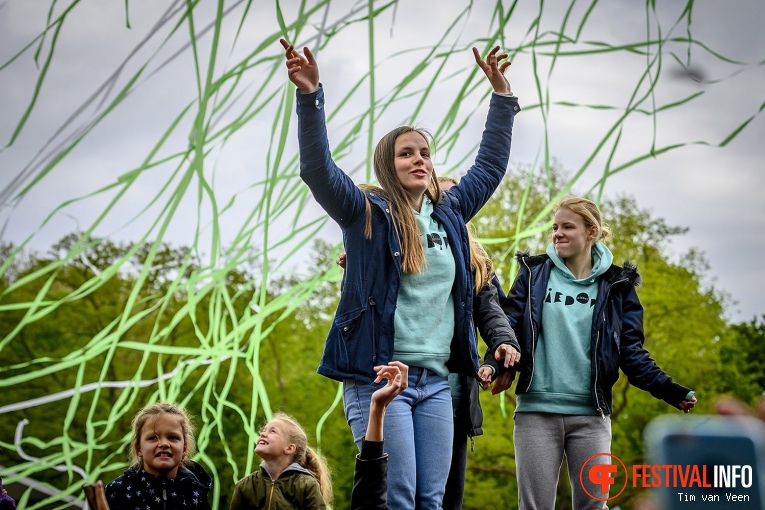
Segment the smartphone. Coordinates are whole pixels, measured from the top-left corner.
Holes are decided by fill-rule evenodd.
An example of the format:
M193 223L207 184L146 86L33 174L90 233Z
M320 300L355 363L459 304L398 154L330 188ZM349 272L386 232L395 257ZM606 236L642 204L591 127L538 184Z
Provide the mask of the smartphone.
M661 501L663 510L692 510L698 508L750 510L765 510L765 463L765 423L753 417L740 416L695 415L672 416L668 415L659 417L650 422L643 433L647 451L648 465L633 466L631 475L634 487L650 487L656 490Z
M97 506L95 492L95 485L92 483L87 483L83 485L83 489L90 509L93 510L97 510Z

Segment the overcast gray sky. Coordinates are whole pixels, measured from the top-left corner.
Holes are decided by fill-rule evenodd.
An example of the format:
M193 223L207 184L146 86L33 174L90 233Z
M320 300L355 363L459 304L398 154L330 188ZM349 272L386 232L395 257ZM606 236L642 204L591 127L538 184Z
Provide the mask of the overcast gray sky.
M186 2L128 2L129 29L123 2L79 2L59 32L46 78L24 129L9 147L12 134L35 94L35 83L46 63L54 33L47 33L37 64L34 60L50 3L8 0L0 4L0 138L5 147L0 154L0 223L4 239L42 250L73 229L86 229L103 214L95 233L121 240L153 239L161 230L153 224L178 187L162 192L165 181L181 186L172 176L178 161L147 172L106 212L117 191L94 193L140 165L178 113L195 100L197 85L187 26L169 35L180 16L171 9ZM765 2L754 0L731 2L704 0L694 2L691 34L717 56L694 44L691 51L691 71L702 81L693 80L670 56L671 51L686 63L688 44L668 41L652 99L642 107L671 103L701 91L700 98L655 116L634 115L625 123L614 161L621 163L646 152L655 140L656 147L701 141L638 164L607 180L606 197L625 192L670 224L691 229L670 246L675 257L694 247L706 253L715 286L731 295L730 319L747 320L765 313L765 269L759 259L765 249L762 157L765 121L757 112L765 100L765 37L760 25L765 16ZM615 136L608 131L629 103L649 59L635 52L619 51L552 61L539 47L536 59L538 81L550 101L615 106L615 111L551 105L546 114L549 151L567 171L576 172L595 153L575 188L586 191L601 177ZM273 102L225 143L215 146L204 165L220 207L235 200L220 225L223 240L235 237L263 190L257 184L267 172L277 102ZM375 24L376 92L383 98L442 36L467 3L435 0L401 0L395 9L378 17ZM588 41L618 46L647 40L647 33L687 37L687 23L673 24L685 6L679 2L660 2L656 20L639 1L598 2L572 50L592 49ZM494 2L477 0L470 15L443 38L442 49L465 48L452 56L416 121L435 130L461 81L474 64L468 47L489 32ZM318 56L330 114L369 69L368 24L363 21L339 29ZM280 30L273 4L255 1L236 38L245 2L228 1L215 72L219 75ZM149 63L135 90L20 199L13 199L43 171L45 159L60 153L57 147L106 108L94 94L112 75L116 77L107 103L141 65ZM163 238L176 245L193 244L197 224L210 225L210 208L193 183L183 196ZM254 65L257 59L282 54L276 41L255 57L234 92L242 97L220 118L233 119L259 91L278 93L286 78L282 69L269 80L266 66ZM543 155L545 126L540 108L527 108L517 117L511 164L531 164ZM527 49L515 55L508 76L523 106L538 103L534 55ZM364 9L367 2L336 1L328 11L315 13L297 39L313 46L318 27L334 25L354 9ZM521 1L504 33L504 46L518 48L533 37L527 32L540 4ZM356 108L364 108L369 94L366 81L329 127L333 146L349 132ZM374 138L409 118L416 101L402 99L379 116ZM187 115L159 152L168 155L188 148L193 118ZM569 3L545 1L539 31L558 30ZM464 111L478 108L470 124L471 144L477 141L484 116L480 89L465 102ZM363 181L364 132L343 159L345 169L362 167L355 175ZM213 19L216 2L203 0L194 15L198 34ZM573 8L566 34L573 37L588 5ZM744 131L723 149L716 146L741 123L755 115ZM201 62L206 62L212 38L210 31L197 40ZM287 24L294 19L297 1L282 2ZM417 78L408 91L427 87L431 72ZM337 243L339 230L331 224L321 234ZM296 151L294 122L288 140L288 153ZM309 205L304 216L321 215L319 207ZM601 151L595 152L602 139L610 140ZM67 200L88 197L60 208Z

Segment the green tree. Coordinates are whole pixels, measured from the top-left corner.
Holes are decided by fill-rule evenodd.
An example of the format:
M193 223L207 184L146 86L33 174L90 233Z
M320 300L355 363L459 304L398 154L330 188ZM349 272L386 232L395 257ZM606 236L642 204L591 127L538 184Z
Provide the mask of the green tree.
M266 304L286 295L290 297L263 318L264 339L253 337L256 267L227 268L224 287L209 287L196 274L199 268L187 248L117 243L70 234L44 254L17 252L11 244L0 245L0 251L8 262L0 280L0 329L4 335L0 372L7 387L0 405L23 403L68 389L79 389L98 381L103 366L105 382L157 381L141 387L103 386L97 405L93 403L95 392L76 392L51 402L4 413L0 428L0 464L58 488L72 486L67 476L45 466L71 462L108 481L118 476L126 465L126 446L132 415L149 401L159 398L181 401L196 418L198 444L204 466L218 477L214 498L220 508L226 508L235 481L247 474L253 435L266 420L264 402L252 399L262 383L271 408L287 411L303 423L314 446L318 443L317 419L332 407L339 384L315 373L339 291L339 275L330 246L318 243L310 274L277 278L266 293ZM339 405L321 424L321 446L331 465L337 467L335 479L339 505L348 506L354 447ZM241 356L227 356L201 364L178 348L200 349L206 345L229 353L230 331L238 331L240 342L237 353L248 353L253 342L260 342L256 365ZM109 362L104 354L88 358L89 350L97 347L96 339L114 329L115 321L126 314L136 321L115 339L116 356ZM27 460L16 454L13 439L17 424L29 419L21 437L24 454L35 460ZM141 288L137 289L138 274L153 249L152 262ZM75 453L83 444L96 444L89 454ZM130 294L138 292L133 309L125 311ZM72 258L79 242L87 246ZM116 264L121 269L106 276ZM14 378L25 381L10 385Z
M729 394L751 404L765 392L765 315L759 319L755 318L750 322L731 325L720 340L719 373L719 389L721 393Z

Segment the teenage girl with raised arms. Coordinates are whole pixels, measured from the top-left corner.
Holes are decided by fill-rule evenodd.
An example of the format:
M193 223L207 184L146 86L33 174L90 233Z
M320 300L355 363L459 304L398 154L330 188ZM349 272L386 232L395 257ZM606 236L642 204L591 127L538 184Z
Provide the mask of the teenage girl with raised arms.
M478 378L478 356L472 314L475 291L471 272L468 236L465 225L482 207L500 183L508 163L513 120L520 108L503 73L509 64L496 46L484 61L474 47L474 56L493 88L488 117L475 163L449 194L440 193L431 155L431 139L427 132L407 126L398 127L381 138L374 152L374 171L380 186L358 186L336 166L331 156L325 122L323 87L320 83L318 64L307 47L302 55L283 39L289 78L296 86L301 178L308 184L316 200L340 226L347 254L345 283L318 372L342 382L345 414L359 448L365 433L371 396L378 387L373 381L373 367L395 360L410 365L408 387L389 404L385 419L385 445L389 458L388 506L393 510L440 509L450 465L453 430L451 395L447 377L450 372Z

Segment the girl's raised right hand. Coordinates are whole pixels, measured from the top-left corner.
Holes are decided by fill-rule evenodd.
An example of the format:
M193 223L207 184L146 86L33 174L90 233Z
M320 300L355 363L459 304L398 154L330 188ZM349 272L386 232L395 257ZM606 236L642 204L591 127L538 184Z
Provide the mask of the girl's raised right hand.
M305 56L300 55L289 42L284 39L280 39L280 43L284 47L289 78L297 87L301 93L308 94L316 91L319 86L319 73L318 66L310 50L306 46L304 49Z
M386 385L376 390L373 394L371 399L373 404L378 405L384 409L398 394L403 392L408 386L408 366L398 361L391 361L386 365L374 366L376 374L375 384L385 380L387 381Z

